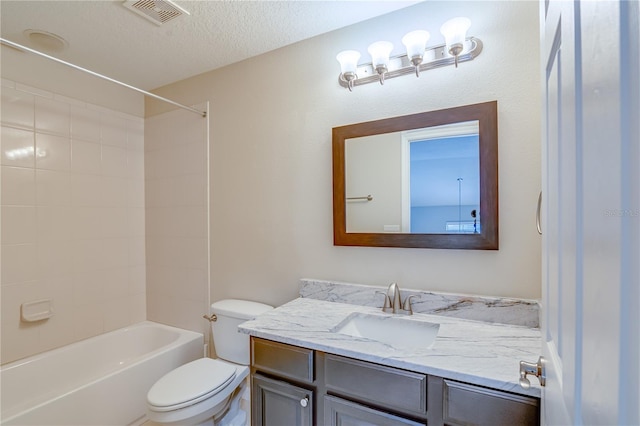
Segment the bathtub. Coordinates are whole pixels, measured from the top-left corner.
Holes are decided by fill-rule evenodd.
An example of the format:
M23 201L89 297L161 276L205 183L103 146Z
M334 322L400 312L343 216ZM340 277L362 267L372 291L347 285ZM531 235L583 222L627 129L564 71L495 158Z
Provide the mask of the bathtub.
M136 425L146 421L146 395L151 386L164 374L180 365L202 357L204 341L202 334L146 321L5 365L0 368L1 411L0 420L1 425Z

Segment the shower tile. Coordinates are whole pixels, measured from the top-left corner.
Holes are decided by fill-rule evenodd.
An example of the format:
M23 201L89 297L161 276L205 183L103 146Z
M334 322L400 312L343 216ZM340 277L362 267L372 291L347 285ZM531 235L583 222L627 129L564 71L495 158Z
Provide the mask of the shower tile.
M1 186L1 203L3 206L8 205L35 205L36 186L35 183L35 170L31 168L23 168L6 166L2 166L1 173L2 173Z
M144 173L146 179L150 179L165 178L171 175L172 165L172 158L163 150L153 150L151 151L146 151L144 157Z
M145 175L145 159L144 152L140 151L127 150L127 169L128 167L127 175L132 178L144 179Z
M48 350L74 342L73 325L73 280L71 276L61 276L59 277L50 277L44 282L47 289L52 296L53 307L55 315L41 325L40 342L40 350Z
M172 263L178 267L207 269L207 247L206 238L174 238L169 239L171 246L170 252L172 252L173 258Z
M73 273L73 306L77 307L89 305L95 305L101 303L105 298L104 283L102 279L103 275L103 271L83 271Z
M179 191L182 195L180 202L181 205L192 206L206 206L207 202L207 190L206 177L203 175L184 175L176 179L179 186Z
M74 325L73 307L66 307L60 306L54 302L55 315L44 323L40 329L39 351L45 351L53 349L73 343L75 340L73 331Z
M128 231L130 237L145 237L145 222L146 224L145 209L142 207L138 208L128 208Z
M68 137L70 133L70 108L68 104L37 96L35 99L35 125L37 131L55 134Z
M1 328L2 338L4 342L11 342L11 345L4 343L1 347L0 357L4 360L16 360L33 354L39 352L39 330L36 324L28 324L24 326L13 326L3 322ZM3 298L3 306L5 305L4 296Z
M100 271L100 275L99 280L102 282L104 294L104 300L119 299L125 297L129 294L128 275L128 268L113 268Z
M202 176L206 176L207 166L207 148L204 140L201 142L191 143L185 146L186 152L186 160L189 165L189 172L194 174L198 174Z
M78 306L74 308L74 339L79 340L89 338L100 334L104 331L103 310L103 304L90 304L88 305Z
M96 143L76 140L72 140L71 145L71 170L77 173L100 174L102 173L101 166L101 148L100 144Z
M131 324L147 320L146 310L147 306L146 301L146 297L145 292L133 295L128 296Z
M32 281L37 279L37 270L34 266L34 261L36 258L36 244L6 244L2 243L1 262L2 266L1 271L1 279L2 285Z
M72 225L72 238L78 240L103 238L104 234L101 228L102 207L95 207L73 206L71 211Z
M24 244L36 242L36 206L2 206L2 218L1 237L2 244Z
M71 206L71 181L69 172L61 172L45 170L36 170L36 200L38 205L67 206Z
M129 295L144 295L146 291L146 264L136 266L132 266L128 268L129 274L128 278L129 290Z
M136 238L129 238L129 265L134 266L145 266L145 237L138 237Z
M70 140L66 137L57 136L48 134L36 133L36 167L39 169L44 169L62 171L69 171L71 158L71 145Z
M128 194L129 190L128 188L131 183L130 180L124 178L104 176L102 179L102 204L107 207L124 207L128 205Z
M133 120L129 120L127 123L127 149L130 151L140 152L144 152L144 146L145 128L143 119L137 119Z
M94 274L99 270L105 268L103 241L102 239L80 239L72 242L73 262L73 270L75 274L82 273L87 273ZM93 277L91 281L95 281Z
M168 219L171 228L175 235L194 238L202 237L206 235L207 229L207 212L203 207L191 206L185 207L181 206L174 208L168 208Z
M104 312L104 332L115 330L126 326L132 323L131 319L130 302L127 297L121 297L119 298L106 301L103 306Z
M103 260L106 268L110 268L127 267L129 263L128 238L110 238L103 240Z
M130 207L134 207L145 208L145 183L143 178L139 178L137 179L128 179L125 187L127 191L127 201L126 205Z
M104 145L103 143L102 150L102 173L107 176L128 177L127 150L119 147Z
M83 174L72 174L70 178L71 186L71 201L73 206L95 207L103 205L102 196L102 177L97 175Z
M37 245L37 267L39 279L46 279L51 276L64 275L70 275L72 271L72 253L70 241L39 241Z
M128 212L126 207L104 207L99 213L101 222L100 226L102 230L101 236L105 238L120 238L128 236Z
M71 207L67 205L62 206L37 206L37 225L36 225L38 240L51 242L60 241L70 241L72 234L72 228Z
M108 145L126 148L127 144L127 120L112 112L110 113L105 111L101 115L101 141L103 145Z
M2 126L1 136L2 146L2 153L1 164L19 167L35 167L34 145L35 146L34 132L30 130L23 130L10 127Z
M1 92L2 113L0 116L2 123L30 129L34 129L34 119L35 101L33 95L24 92L9 88L3 88Z
M100 143L100 112L83 107L71 105L71 137L75 140L79 140L90 141L96 143Z

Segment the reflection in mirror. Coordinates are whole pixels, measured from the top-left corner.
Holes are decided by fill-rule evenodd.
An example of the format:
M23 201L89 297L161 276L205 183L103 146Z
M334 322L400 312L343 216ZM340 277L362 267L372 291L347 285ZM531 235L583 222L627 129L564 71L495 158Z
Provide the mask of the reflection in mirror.
M498 250L498 196L497 101L489 102L355 124L333 128L333 168L334 244L352 246L436 248Z
M350 139L345 141L346 217L346 232L445 233L480 233L480 193L478 120ZM355 196L355 194L368 194L365 196Z

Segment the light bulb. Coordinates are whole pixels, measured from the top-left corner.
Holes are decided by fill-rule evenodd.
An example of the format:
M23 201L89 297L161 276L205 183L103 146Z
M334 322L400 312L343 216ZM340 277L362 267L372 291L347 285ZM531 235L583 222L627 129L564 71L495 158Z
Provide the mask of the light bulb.
M352 91L353 86L353 82L357 77L357 63L361 55L358 51L352 50L347 50L339 53L336 57L340 64L341 68L341 78L348 82L348 90Z
M457 68L458 56L463 52L467 29L468 30L471 26L471 22L468 18L462 17L457 17L445 22L441 27L440 31L445 38L447 50L451 55L455 57L455 63Z
M405 46L408 58L414 66L416 71L416 76L419 76L419 66L422 62L427 42L430 36L429 32L422 30L417 30L408 33L402 38L402 42Z
M379 41L372 44L368 47L368 51L371 56L372 60L372 65L380 77L380 83L383 84L384 82L384 73L388 71L389 56L393 48L393 44L389 42L385 41Z

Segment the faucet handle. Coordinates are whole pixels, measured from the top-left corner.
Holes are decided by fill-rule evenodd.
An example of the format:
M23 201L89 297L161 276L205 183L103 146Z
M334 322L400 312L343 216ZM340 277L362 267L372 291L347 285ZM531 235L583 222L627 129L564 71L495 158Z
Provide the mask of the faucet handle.
M387 311L391 310L391 302L389 297L385 292L381 291L375 291L376 294L380 294L384 296L384 303L382 308L383 312L387 312Z
M417 295L411 295L405 298L402 309L409 315L411 315L413 314L411 301L412 298L417 297Z

